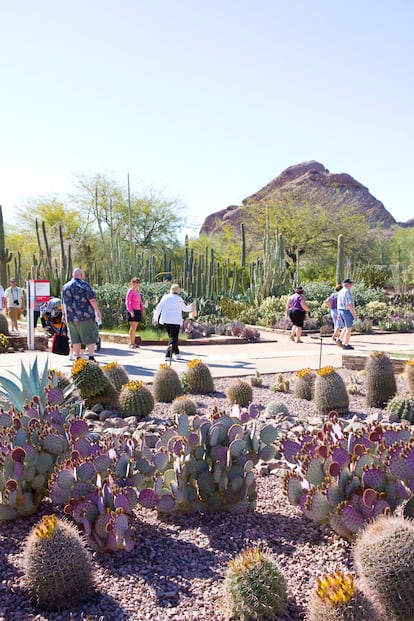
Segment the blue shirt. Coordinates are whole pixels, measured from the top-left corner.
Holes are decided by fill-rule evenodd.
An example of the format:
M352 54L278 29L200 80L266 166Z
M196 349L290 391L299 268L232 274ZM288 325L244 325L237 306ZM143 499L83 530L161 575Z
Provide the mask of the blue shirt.
M73 279L65 284L62 290L62 302L65 308L66 318L67 322L78 322L95 319L95 311L89 301L91 299L95 299L96 296L90 285L86 281L79 279Z
M337 304L338 311L349 310L348 307L350 305L354 306L354 302L351 290L344 286L338 293Z

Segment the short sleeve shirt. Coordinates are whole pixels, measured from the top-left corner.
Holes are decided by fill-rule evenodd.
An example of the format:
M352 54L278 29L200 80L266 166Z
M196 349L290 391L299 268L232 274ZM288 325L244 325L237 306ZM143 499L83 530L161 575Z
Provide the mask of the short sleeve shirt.
M303 297L301 294L296 293L289 297L289 309L292 310L298 310L303 311L302 304L301 304Z
M95 312L89 300L97 298L89 283L79 279L73 279L65 284L62 291L62 302L65 308L66 316L66 320L71 323L76 322L80 322L92 319L95 319Z
M349 288L343 287L338 293L337 303L337 307L339 311L348 310L348 305L353 305L354 303L353 297L351 292Z
M336 310L337 308L337 303L338 293L336 292L330 295L328 299L329 300L331 301L331 310Z

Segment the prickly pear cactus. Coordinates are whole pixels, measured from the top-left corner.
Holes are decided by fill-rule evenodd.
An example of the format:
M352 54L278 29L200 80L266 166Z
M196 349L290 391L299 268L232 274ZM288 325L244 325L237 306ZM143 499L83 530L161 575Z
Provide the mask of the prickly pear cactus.
M210 370L207 365L203 363L200 359L195 359L187 363L187 369L185 373L189 391L194 394L206 394L214 392L214 382Z
M93 591L93 584L91 559L84 542L75 526L67 521L58 518L54 515L43 516L43 520L33 528L26 541L24 552L24 575L25 587L31 600L38 608L48 610L60 610L74 606L91 595Z
M294 387L294 396L297 398L304 399L309 401L313 400L314 391L314 387L316 376L315 372L309 368L305 368L296 372L295 376Z
M154 397L156 401L166 403L173 401L174 399L182 394L183 390L178 374L169 364L162 364L154 376L153 383L153 387Z
M258 548L249 548L244 550L237 556L229 562L225 576L225 593L232 617L248 620L257 619L276 620L286 607L288 598L285 579L274 558L268 553L262 551Z
M119 396L119 405L121 414L123 417L136 416L139 420L145 417L154 409L154 399L152 394L146 386L141 381L131 381L123 386Z
M312 592L308 604L308 613L307 617L308 621L378 621L377 616L371 604L360 590L355 587L355 582L353 574L345 574L339 570L330 574L325 575L317 579L317 586Z
M237 404L241 406L248 406L252 402L253 398L253 393L252 386L246 382L239 379L231 382L226 391L226 396L230 404Z
M185 413L189 416L194 416L197 410L196 405L193 400L189 397L185 395L181 395L174 399L171 405L171 413L173 416Z
M402 517L390 516L383 516L365 527L358 536L353 551L354 561L362 590L380 613L388 621L414 621L414 593L411 588L414 581L414 526L413 522Z
M129 382L129 377L124 367L117 362L114 361L107 364L102 367L103 372L118 392L120 391L125 384Z
M9 335L8 322L7 318L1 311L0 314L0 334L7 336Z
M373 352L368 359L365 367L366 375L366 402L368 407L384 408L389 400L397 393L395 375L392 363L389 357L383 352Z
M411 395L414 395L414 358L407 360L405 367L405 377L407 384L408 390Z
M314 388L314 400L317 411L321 414L325 415L334 410L339 414L346 414L349 410L349 396L343 379L335 370L333 366L326 366L317 370Z
M389 401L387 405L387 409L389 416L391 422L398 422L402 420L407 420L410 424L414 424L414 397L406 395L407 396L396 396Z

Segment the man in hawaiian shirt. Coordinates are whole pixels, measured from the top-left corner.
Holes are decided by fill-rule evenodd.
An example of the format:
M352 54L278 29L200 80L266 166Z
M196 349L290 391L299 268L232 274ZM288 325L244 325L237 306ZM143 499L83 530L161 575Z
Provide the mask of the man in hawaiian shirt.
M99 334L97 323L101 323L101 313L96 300L96 296L91 286L83 278L83 273L81 268L75 268L73 272L73 278L63 286L62 293L63 319L67 324L73 349L75 356L79 358L81 355L81 344L84 343L89 356L89 360L94 360L95 347Z

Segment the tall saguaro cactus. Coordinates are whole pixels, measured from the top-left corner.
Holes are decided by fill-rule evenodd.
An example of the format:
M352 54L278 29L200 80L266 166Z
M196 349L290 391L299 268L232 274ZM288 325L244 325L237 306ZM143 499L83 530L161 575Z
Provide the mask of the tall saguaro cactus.
M7 265L11 260L13 256L13 253L8 251L8 249L5 245L5 239L3 219L2 211L2 207L0 205L0 284L4 285L8 282L7 269Z
M343 234L339 234L338 238L337 255L336 278L336 283L339 284L343 282L344 278L344 238Z

